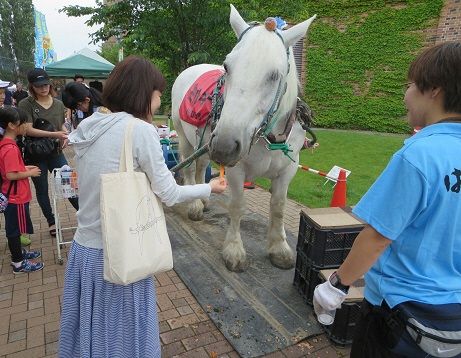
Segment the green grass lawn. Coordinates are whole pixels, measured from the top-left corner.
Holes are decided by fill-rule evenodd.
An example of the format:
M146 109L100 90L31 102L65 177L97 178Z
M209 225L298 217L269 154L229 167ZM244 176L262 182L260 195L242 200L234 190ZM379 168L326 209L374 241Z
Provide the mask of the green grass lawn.
M302 150L300 157L300 164L326 173L335 165L342 167L351 171L347 179L347 205L355 205L383 170L392 156L403 144L407 135L321 129L315 130L320 146L312 152L311 150ZM299 170L289 186L288 197L302 204L312 208L329 207L333 191L333 183L318 175L303 170ZM259 177L256 182L259 186L269 189L271 181ZM167 116L155 116L155 125L168 124Z
M168 116L164 115L161 115L155 114L153 121L156 125L157 126L164 124L167 124L168 126ZM170 127L173 127L173 123L174 122L170 121ZM173 129L175 128L170 128Z
M320 146L313 151L309 150L302 150L300 157L300 164L320 171L327 172L335 165L342 167L351 171L347 179L347 205L355 205L383 170L394 152L401 148L404 140L408 136L392 134L356 132L354 131L315 130ZM288 197L309 207L316 208L329 206L333 191L333 183L329 181L325 184L326 178L303 170L299 170L289 186ZM255 183L267 189L270 187L270 181L266 179L257 179Z

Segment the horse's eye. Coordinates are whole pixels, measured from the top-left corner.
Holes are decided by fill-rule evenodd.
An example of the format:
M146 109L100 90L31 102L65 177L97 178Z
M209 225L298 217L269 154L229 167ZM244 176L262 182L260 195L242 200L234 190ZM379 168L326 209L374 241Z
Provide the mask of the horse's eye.
M274 71L270 73L268 77L268 81L270 82L274 82L278 80L279 78L279 72L275 71Z
M224 63L223 66L226 73L230 72L228 71L228 67L226 63Z

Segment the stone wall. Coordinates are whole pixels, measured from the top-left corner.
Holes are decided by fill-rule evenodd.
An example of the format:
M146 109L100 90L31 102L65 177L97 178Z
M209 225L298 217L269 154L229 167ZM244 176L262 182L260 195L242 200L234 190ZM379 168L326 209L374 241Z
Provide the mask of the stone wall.
M436 37L435 43L450 41L461 41L461 0L446 0L440 16Z

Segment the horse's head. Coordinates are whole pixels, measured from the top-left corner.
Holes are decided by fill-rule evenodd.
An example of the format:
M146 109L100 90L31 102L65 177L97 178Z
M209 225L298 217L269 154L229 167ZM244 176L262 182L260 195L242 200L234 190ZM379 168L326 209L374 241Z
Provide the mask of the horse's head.
M220 118L212 135L210 145L210 153L211 159L227 166L233 166L250 150L251 146L259 136L274 120L279 116L285 116L292 111L296 101L298 86L296 69L291 46L304 36L315 15L309 19L285 31L276 30L270 19L266 20L266 25L250 26L242 18L235 8L231 4L230 23L239 40L237 44L225 59L224 66L226 72L225 81L224 104L222 108Z

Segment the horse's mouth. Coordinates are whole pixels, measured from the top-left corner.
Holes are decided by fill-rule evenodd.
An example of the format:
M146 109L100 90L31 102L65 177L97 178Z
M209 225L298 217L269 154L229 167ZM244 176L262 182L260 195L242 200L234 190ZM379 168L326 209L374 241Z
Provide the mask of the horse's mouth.
M241 158L241 145L239 141L234 139L231 137L219 137L213 134L210 140L209 146L210 150L209 151L210 159L214 161L219 164L229 167L235 166Z
M210 158L212 160L219 165L221 165L227 167L233 167L238 164L238 160L236 160L228 162L224 162L213 159L213 158L211 155Z

